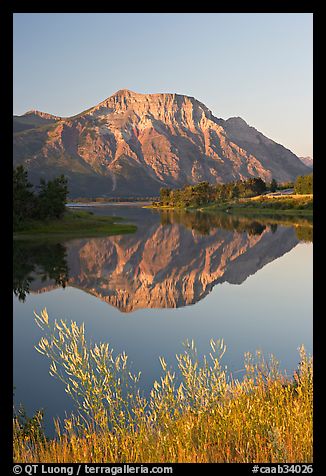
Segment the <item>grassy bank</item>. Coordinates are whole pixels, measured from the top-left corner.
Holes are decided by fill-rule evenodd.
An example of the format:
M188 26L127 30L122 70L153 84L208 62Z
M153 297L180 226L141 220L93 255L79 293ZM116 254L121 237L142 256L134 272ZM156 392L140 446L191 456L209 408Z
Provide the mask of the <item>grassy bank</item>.
M176 462L282 462L287 463L312 462L312 407L313 393L312 358L301 348L298 369L291 377L280 371L276 359L265 360L260 353L245 355L244 374L240 381L232 379L220 362L226 349L222 341L211 341L211 351L209 357L199 358L193 342L185 344L185 352L177 356L177 369L171 370L162 357L161 362L163 375L154 385L149 398L144 398L138 389L139 375L130 373L125 353L114 355L108 344L90 345L86 342L84 327L62 321L50 323L45 309L36 319L45 333L36 349L51 360L50 373L64 383L67 393L73 397L80 411L80 416L65 419L64 428L57 423L57 438L46 439L34 424L34 431L27 431L14 418L14 461L18 463L51 462L61 463L74 462L128 462L132 463L147 462L163 463Z
M166 210L181 209L207 211L217 211L229 213L239 214L275 216L283 216L290 215L292 216L313 217L313 195L288 195L284 196L260 195L251 198L230 200L231 201L213 202L197 207L184 207L180 206L176 207L170 206L165 206L154 204L148 207L149 208Z
M14 239L21 239L52 238L65 237L63 238L74 237L89 237L130 233L134 232L137 228L136 225L120 223L123 219L119 217L114 217L95 215L88 211L67 210L62 219L53 219L44 221L31 221L25 225L23 229L14 233Z
M235 200L221 204L211 204L200 208L205 211L222 210L231 213L251 214L262 215L291 215L311 217L313 214L313 195L291 195L283 196L261 195L252 198Z

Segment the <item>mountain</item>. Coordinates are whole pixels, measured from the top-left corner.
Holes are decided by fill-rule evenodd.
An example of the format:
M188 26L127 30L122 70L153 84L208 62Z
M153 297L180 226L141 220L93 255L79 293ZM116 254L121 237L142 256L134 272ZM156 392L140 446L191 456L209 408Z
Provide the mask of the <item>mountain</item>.
M312 169L313 167L313 158L309 156L305 157L299 157L300 160L307 166Z
M22 132L26 130L33 129L43 126L47 125L52 124L62 119L61 117L42 112L36 110L32 110L27 112L21 116L13 116L13 133Z
M120 90L97 105L75 116L64 118L37 111L14 117L14 133L13 137L14 165L25 164L32 182L38 183L40 177L51 178L63 172L68 178L71 196L81 195L88 196L143 196L158 195L161 186L175 188L205 180L211 183L224 182L258 176L269 182L273 176L278 182L293 180L298 175L308 174L310 170L299 158L288 149L266 137L239 117L226 120L216 118L206 106L192 97L176 94L140 94L127 90Z

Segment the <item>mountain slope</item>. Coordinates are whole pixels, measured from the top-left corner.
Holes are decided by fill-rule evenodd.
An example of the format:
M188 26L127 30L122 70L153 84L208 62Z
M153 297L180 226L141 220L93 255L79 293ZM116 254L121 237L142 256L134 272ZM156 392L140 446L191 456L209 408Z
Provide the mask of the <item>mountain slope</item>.
M23 116L13 116L13 133L22 132L29 129L34 129L46 125L52 124L57 121L61 120L61 117L56 116L46 113L35 110L27 111Z
M206 180L211 183L226 182L251 176L260 177L267 181L274 177L278 181L292 180L298 175L308 174L310 170L289 150L267 138L240 118L233 118L226 120L216 118L206 106L192 97L175 94L140 94L125 90L120 90L96 106L70 118L62 118L35 111L28 115L16 117L14 122L23 123L28 127L14 134L14 165L24 163L29 170L32 182L37 183L41 175L50 178L60 173L67 175L72 196L77 195L142 196L157 195L161 186L177 187Z
M308 156L306 157L299 157L302 162L307 166L312 169L313 169L313 158L312 158Z

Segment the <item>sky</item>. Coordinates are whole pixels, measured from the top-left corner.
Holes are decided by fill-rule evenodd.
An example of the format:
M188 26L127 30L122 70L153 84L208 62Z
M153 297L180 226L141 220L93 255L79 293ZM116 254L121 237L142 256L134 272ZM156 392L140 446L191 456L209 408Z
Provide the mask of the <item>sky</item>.
M177 93L195 97L206 105L216 117L225 119L238 115L252 126L300 156L313 156L313 13L171 13L112 13L28 14L15 13L14 18L13 58L14 92L13 112L19 116L32 108L62 116L74 115L95 105L120 89L128 89L140 93Z

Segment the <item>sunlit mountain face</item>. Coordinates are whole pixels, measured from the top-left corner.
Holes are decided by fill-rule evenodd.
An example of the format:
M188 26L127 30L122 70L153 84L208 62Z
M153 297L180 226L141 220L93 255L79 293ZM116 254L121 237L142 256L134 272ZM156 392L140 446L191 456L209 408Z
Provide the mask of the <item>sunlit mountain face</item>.
M239 117L233 117L226 120L214 116L207 106L192 97L179 94L141 94L123 89L91 108L75 116L63 118L35 110L13 118L13 153L14 165L22 164L28 169L30 181L37 185L41 177L49 179L63 173L67 178L71 196L94 196L105 195L114 197L147 196L157 196L161 187L179 188L187 184L194 184L203 181L215 184L253 177L259 177L268 182L273 178L279 181L292 181L299 175L309 174L311 170L292 152L263 134Z
M64 243L48 244L32 244L19 241L14 243L14 292L23 301L30 292L36 293L47 292L62 286L72 286L91 294L124 312L130 312L143 308L175 308L193 304L201 300L218 284L224 282L240 284L267 264L287 253L298 244L301 239L311 240L312 223L306 222L295 225L243 218L239 219L226 216L181 212L163 212L145 226L140 226L135 234L100 238L75 240Z

